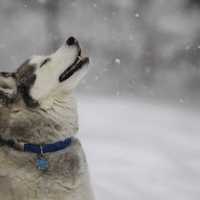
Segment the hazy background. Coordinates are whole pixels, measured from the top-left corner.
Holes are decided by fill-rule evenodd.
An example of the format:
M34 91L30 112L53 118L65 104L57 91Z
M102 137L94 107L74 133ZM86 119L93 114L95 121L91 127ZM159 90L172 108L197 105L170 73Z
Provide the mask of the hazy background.
M170 99L181 102L198 101L199 96L200 76L200 22L200 2L197 0L172 0L170 1L158 0L69 0L1 0L0 5L0 22L1 26L0 37L0 55L1 65L3 70L13 70L28 57L33 54L47 54L53 51L63 43L68 36L72 35L77 37L87 49L90 55L92 69L87 78L83 83L80 91L91 94L137 96Z
M58 47L71 35L75 36L87 50L91 60L91 70L78 89L80 111L80 132L88 157L96 195L98 199L129 200L137 199L141 200L170 199L195 199L200 200L200 138L199 134L200 74L200 0L79 0L0 0L0 65L2 71L10 71L16 69L22 62L33 54L47 54L54 51Z

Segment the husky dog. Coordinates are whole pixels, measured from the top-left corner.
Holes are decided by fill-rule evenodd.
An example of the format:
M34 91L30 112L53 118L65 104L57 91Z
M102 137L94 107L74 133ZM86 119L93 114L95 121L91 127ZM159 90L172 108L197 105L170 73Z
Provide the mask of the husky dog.
M4 72L0 73L0 200L90 200L94 199L92 190L90 186L89 176L86 159L79 140L74 137L78 130L78 120L76 103L73 95L73 91L81 79L87 73L89 58L84 57L78 42L74 37L70 37L63 46L54 53L48 56L34 56L23 63L15 72L11 73ZM40 153L34 152L39 148ZM50 151L45 150L45 146Z

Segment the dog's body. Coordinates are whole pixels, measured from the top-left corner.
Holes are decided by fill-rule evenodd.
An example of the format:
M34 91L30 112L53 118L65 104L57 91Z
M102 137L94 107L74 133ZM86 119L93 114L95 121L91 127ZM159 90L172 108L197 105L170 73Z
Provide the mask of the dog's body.
M44 144L51 143L67 138L72 137L72 143L68 148L52 153L46 153L45 156L49 163L48 171L41 171L36 168L36 154L25 152L20 152L7 146L1 146L0 151L0 199L5 200L93 200L93 194L90 185L88 170L85 156L79 141L73 137L78 132L78 120L76 104L72 91L86 72L86 65L88 58L81 57L81 50L76 40L72 37L67 40L67 43L53 54L47 57L33 57L20 66L15 73L2 73L0 77L0 133L3 138L8 139L13 139L22 143Z

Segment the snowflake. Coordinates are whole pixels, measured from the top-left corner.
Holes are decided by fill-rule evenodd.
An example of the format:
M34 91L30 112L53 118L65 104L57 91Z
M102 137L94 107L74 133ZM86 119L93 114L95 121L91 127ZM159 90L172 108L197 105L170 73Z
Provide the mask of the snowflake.
M136 18L139 18L140 16L139 12L138 14L137 12L135 15Z
M121 62L122 61L118 58L116 58L115 61L115 63L120 64Z

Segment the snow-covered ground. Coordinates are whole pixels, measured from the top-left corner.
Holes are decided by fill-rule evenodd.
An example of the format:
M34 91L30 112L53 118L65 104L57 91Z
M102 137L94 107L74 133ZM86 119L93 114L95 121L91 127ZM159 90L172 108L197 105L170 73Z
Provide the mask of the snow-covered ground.
M110 98L79 98L80 128L79 136L81 139L87 155L93 183L97 200L200 200L200 126L200 114L165 105L152 104L131 100L127 100Z

